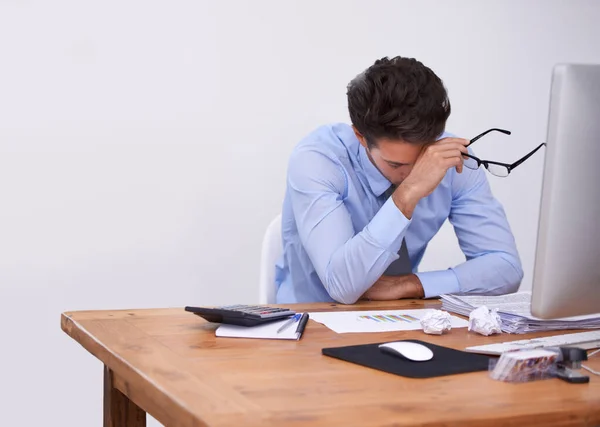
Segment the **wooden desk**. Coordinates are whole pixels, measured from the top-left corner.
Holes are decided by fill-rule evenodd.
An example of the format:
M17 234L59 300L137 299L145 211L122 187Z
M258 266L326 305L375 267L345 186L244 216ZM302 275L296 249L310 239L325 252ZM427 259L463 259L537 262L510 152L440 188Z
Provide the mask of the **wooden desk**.
M321 355L321 348L411 338L425 339L433 343L459 349L468 346L523 338L512 335L485 337L467 332L466 328L455 329L445 336L426 336L420 331L366 334L337 334L311 320L301 341L258 340L215 338L215 325L180 309L153 310L99 311L64 313L61 320L62 329L105 364L104 399L104 427L145 426L145 411L167 426L344 426L427 426L440 425L497 426L600 425L600 377L592 376L590 384L574 385L555 379L521 384L510 384L493 381L483 372L428 379L409 379L366 368ZM438 301L410 301L369 302L353 306L344 306L324 303L292 306L298 311L423 308L440 306ZM600 356L589 360L589 367L600 370Z

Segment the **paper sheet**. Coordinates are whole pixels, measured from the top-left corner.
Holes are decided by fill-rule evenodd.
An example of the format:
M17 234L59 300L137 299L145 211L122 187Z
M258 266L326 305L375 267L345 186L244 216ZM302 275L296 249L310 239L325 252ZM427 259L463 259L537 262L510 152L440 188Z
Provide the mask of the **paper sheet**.
M310 313L310 319L325 325L336 333L386 332L412 330L418 330L422 329L420 319L426 315L432 309L417 309L413 310L389 310L367 311L350 311L322 312ZM468 321L451 315L451 326L455 328L468 327Z

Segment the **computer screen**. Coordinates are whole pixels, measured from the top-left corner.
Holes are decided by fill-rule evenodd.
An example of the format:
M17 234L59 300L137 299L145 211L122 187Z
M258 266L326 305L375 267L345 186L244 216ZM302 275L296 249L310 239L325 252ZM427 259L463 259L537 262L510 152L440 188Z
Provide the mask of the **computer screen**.
M600 65L561 64L553 68L546 151L532 292L532 313L539 318L557 318L600 312Z

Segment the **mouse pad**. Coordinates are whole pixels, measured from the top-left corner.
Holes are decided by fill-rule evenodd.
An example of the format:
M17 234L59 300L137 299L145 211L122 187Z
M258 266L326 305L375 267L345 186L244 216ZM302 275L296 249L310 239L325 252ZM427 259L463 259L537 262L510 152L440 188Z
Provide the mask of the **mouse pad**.
M410 378L428 378L456 374L488 370L489 356L465 352L432 344L417 340L399 340L423 344L433 352L433 357L430 361L416 362L382 352L377 346L382 343L330 348L322 348L322 354L349 362L386 372Z

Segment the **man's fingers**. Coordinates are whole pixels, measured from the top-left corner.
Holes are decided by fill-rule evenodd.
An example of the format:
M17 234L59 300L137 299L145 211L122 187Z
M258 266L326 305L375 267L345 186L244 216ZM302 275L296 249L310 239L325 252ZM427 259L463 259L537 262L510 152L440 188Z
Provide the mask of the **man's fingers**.
M451 150L458 150L464 153L468 153L468 148L463 144L456 142L448 142L450 143L438 144L433 144L426 148L432 152L443 152Z
M441 152L440 155L444 157L445 158L457 157L458 158L463 158L462 152L458 149L451 149L453 150L449 150Z
M470 140L468 140L463 138L459 138L447 137L449 138L444 138L439 140L432 144L435 145L443 145L447 144L456 143L466 147L466 146L470 144Z
M459 165L462 169L463 162L462 157L458 157L454 156L449 158L444 159L444 165L446 169L448 169L452 167L459 167Z

